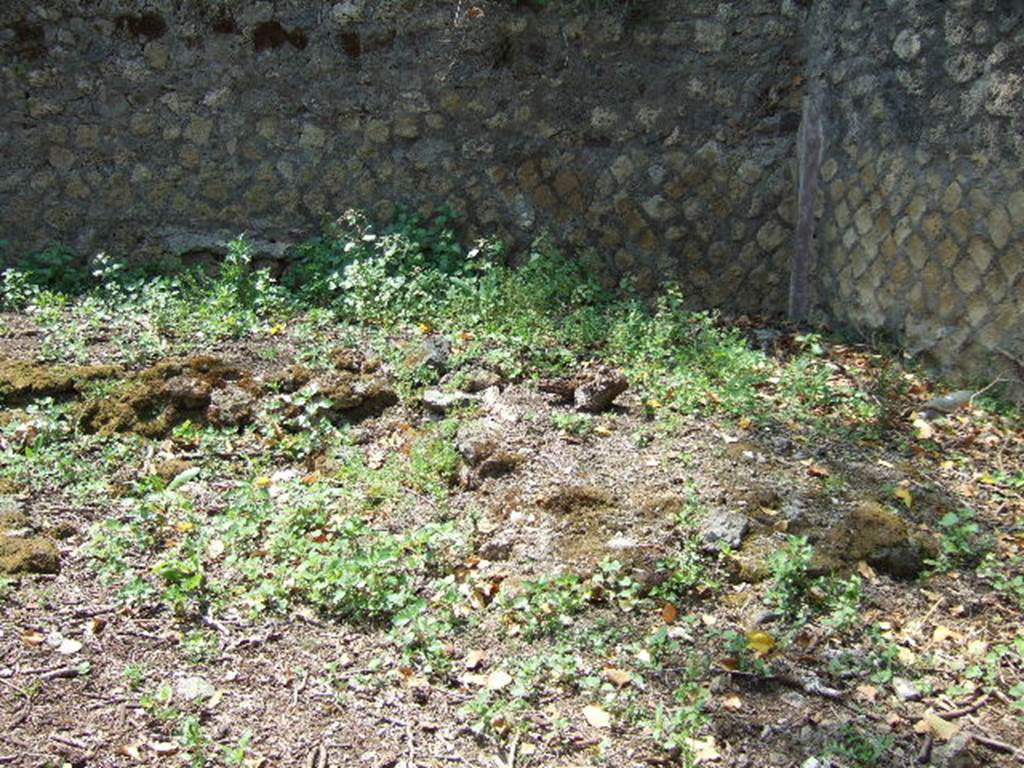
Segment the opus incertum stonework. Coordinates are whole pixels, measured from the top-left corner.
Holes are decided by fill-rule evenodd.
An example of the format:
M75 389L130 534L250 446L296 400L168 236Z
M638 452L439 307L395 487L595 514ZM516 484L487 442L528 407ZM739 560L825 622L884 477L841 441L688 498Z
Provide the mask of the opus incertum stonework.
M447 203L461 214L467 239L492 234L521 245L545 231L612 283L627 274L645 289L676 280L695 305L745 312L785 312L801 192L813 217L808 285L815 314L867 335L883 333L945 370L990 378L1024 354L1024 6L1017 0L871 0L853 5L839 0L631 0L603 10L538 9L510 1L401 0L178 2L170 0L6 0L0 7L0 56L3 108L0 114L0 237L9 255L59 242L83 252L103 250L126 255L212 251L243 229L271 256L316 232L325 217L355 206L386 220L399 204L429 211ZM824 142L814 177L801 179L801 138L809 115L819 121Z

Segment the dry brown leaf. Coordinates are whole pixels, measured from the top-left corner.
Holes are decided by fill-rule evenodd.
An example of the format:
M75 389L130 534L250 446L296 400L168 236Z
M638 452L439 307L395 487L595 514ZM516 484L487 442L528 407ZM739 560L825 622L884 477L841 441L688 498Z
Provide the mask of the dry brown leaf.
M630 683L632 679L632 675L629 671L616 668L606 668L604 671L605 677L614 684L619 687L624 687Z
M673 623L678 619L679 611L675 605L671 603L665 603L662 610L662 617L665 622L669 624Z
M480 674L463 674L458 679L460 683L468 687L483 687L487 685L487 676Z
M99 634L106 627L107 623L106 619L99 617L94 617L85 622L84 630L87 635L94 636Z
M822 478L830 476L830 470L823 466L811 463L808 467L808 473L812 476Z
M873 568L866 562L862 560L857 563L857 569L862 577L871 582L877 581L877 575Z
M742 709L742 701L740 697L735 695L732 695L725 698L722 703L722 708L731 711L738 711Z
M486 658L487 654L482 650L474 649L467 652L464 661L464 665L467 670L476 670L482 665Z
M596 705L589 705L583 708L583 716L591 727L598 729L606 729L610 727L611 723L611 715L601 707Z
M717 761L721 758L721 754L718 750L713 736L710 736L706 739L698 739L692 738L687 740L688 744L693 755L695 764L699 764Z
M45 635L36 630L28 629L22 632L21 638L23 643L30 646L35 646L42 645L45 641Z
M879 692L877 687L866 684L862 684L857 686L856 690L859 697L869 702L874 702L877 698Z
M135 742L121 745L118 749L118 753L135 761L141 761L142 757L140 749L142 742Z

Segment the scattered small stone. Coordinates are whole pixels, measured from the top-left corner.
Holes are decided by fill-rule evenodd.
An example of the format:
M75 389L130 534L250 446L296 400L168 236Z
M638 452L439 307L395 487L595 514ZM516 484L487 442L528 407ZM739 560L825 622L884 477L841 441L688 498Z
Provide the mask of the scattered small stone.
M938 768L976 768L983 765L971 752L971 735L962 731L955 734L944 744L936 748L932 757L932 765Z
M601 412L610 408L614 400L628 388L628 382L622 371L606 366L599 366L574 376L542 381L538 386L540 391L557 396L560 401L574 404L577 410L593 413Z
M933 398L922 404L918 409L919 413L926 419L934 419L952 413L971 402L977 393L971 391L961 390Z
M608 549L615 551L624 551L637 548L639 544L636 540L620 534L609 540L606 545Z
M489 423L479 421L465 423L460 426L455 441L456 449L469 467L476 467L482 463L497 450L499 442L498 434Z
M421 364L439 373L448 371L452 346L450 339L442 335L430 335L423 340Z
M922 694L913 681L899 677L892 678L892 685L895 692L900 699L904 701L917 701L922 698Z
M462 385L459 387L462 391L470 393L479 393L501 384L502 380L501 376L493 371L486 369L473 369L465 374Z
M464 392L445 392L438 390L428 390L423 393L422 398L423 405L429 410L435 413L443 414L455 408L464 407L478 402L477 396Z
M700 529L702 545L707 549L716 549L726 546L732 549L737 549L742 543L743 538L749 530L749 519L744 515L732 511L723 510L714 512L705 517L700 524Z

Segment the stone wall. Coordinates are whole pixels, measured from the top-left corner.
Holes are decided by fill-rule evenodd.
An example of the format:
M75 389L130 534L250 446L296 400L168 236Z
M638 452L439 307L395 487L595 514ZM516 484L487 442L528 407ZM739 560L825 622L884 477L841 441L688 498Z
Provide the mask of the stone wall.
M818 260L808 278L819 315L868 336L886 334L941 368L983 377L1016 370L1009 358L1024 356L1024 8L1018 0L814 0L624 0L605 10L572 11L515 0L190 1L176 0L5 0L0 9L0 235L11 255L59 241L85 253L101 249L123 254L208 251L244 229L272 254L317 232L323 217L357 206L384 220L400 205L430 211L447 202L461 214L467 239L492 234L521 246L546 230L611 283L628 274L643 288L678 280L695 305L774 313L785 311L797 202L800 113L821 115L825 146L820 175L803 179L805 235Z
M468 236L494 234L522 245L544 230L581 251L610 282L628 272L645 288L675 278L699 304L775 312L784 306L792 198L791 158L799 113L800 31L806 12L778 1L637 0L603 11L532 10L523 3L377 0L206 3L157 0L144 5L124 0L6 0L0 13L4 113L0 114L0 236L20 251L58 240L81 250L202 249L243 230L267 242L290 243L316 233L323 216L357 206L386 219L396 203L427 208L448 202L464 215Z
M1023 375L1007 356L1024 359L1024 42L1024 5L1017 0L917 0L850 4L836 0L818 0L811 21L809 71L821 86L828 147L822 169L817 286L822 310L841 323L867 335L882 332L940 369L960 371L982 380Z

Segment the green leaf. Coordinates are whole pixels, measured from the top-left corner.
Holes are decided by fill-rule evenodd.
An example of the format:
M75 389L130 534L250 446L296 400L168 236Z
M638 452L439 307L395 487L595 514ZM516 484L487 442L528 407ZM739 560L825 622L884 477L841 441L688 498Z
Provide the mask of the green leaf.
M193 467L183 471L174 478L168 485L166 491L173 492L177 490L193 480L200 475L201 469L197 467Z

